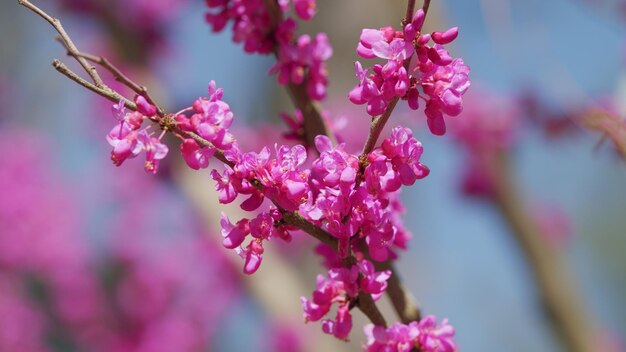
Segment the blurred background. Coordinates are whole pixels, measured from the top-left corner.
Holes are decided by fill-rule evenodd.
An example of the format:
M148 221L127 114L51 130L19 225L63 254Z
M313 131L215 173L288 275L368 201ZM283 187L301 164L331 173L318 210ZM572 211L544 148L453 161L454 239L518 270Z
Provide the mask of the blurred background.
M237 255L220 247L219 211L209 172L190 172L178 159L175 144L157 176L145 174L140 161L132 160L117 168L111 164L105 136L113 124L110 103L67 80L49 65L55 57L73 65L55 39L52 27L12 1L0 2L0 189L0 351L301 351L360 350L364 320L356 320L349 344L322 334L318 323L303 324L299 297L311 295L320 266L308 238L295 238L291 245L271 244L259 273L244 278ZM483 157L468 140L496 140L494 148L506 154L516 187L531 218L541 230L543 242L562 255L588 318L598 329L598 351L625 351L626 315L626 167L608 132L603 135L585 127L584 121L600 112L618 120L626 117L626 2L619 0L484 0L446 1L434 1L425 28L436 31L458 25L461 34L450 49L453 56L462 57L471 68L472 87L465 98L465 112L451 121L450 132L441 138L429 134L423 115L399 106L389 125L408 124L425 147L422 159L432 174L403 192L407 210L405 222L415 236L398 262L399 271L426 313L448 318L456 329L458 343L462 351L562 351L545 314L524 254L480 180L468 177ZM58 17L81 50L108 57L149 89L169 111L177 111L205 94L209 80L216 80L235 114L235 130L244 147L255 149L280 139L279 112L294 112L284 91L267 72L274 59L246 53L232 41L230 29L215 35L204 21L205 2L189 0L48 0L35 3ZM330 84L324 110L352 151L361 149L370 121L362 107L350 105L346 94L356 83L354 73L355 49L361 29L398 26L406 7L405 1L318 0L318 15L299 29L301 33L327 32L335 52L329 62ZM393 316L386 302L385 314Z

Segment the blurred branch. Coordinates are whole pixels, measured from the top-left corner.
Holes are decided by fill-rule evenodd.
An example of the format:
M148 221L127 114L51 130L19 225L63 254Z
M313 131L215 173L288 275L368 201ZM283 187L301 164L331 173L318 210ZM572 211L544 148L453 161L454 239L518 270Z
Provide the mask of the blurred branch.
M588 129L601 133L604 137L601 141L607 138L612 142L616 150L625 161L626 159L626 121L606 112L598 110L593 110L583 115L582 120L583 125Z
M573 284L561 255L543 241L540 231L532 217L527 214L523 206L523 202L516 187L508 161L505 155L501 155L491 163L496 205L508 223L528 262L544 306L568 351L577 352L588 352L597 351L593 340L595 331Z

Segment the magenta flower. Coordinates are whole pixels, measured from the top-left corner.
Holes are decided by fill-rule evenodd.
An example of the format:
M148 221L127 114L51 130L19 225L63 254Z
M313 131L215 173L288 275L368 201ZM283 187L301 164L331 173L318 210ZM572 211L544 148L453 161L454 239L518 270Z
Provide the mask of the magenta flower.
M127 159L136 157L141 151L141 146L138 142L138 132L131 127L128 123L122 121L109 132L106 137L107 141L113 148L111 155L111 159L115 166L119 166Z
M326 333L346 341L352 328L352 318L349 311L349 302L357 297L360 289L364 292L369 293L377 300L386 287L386 281L389 276L389 272L375 272L372 264L366 259L350 268L342 267L333 268L328 271L328 279L318 274L316 288L310 301L302 296L301 301L306 322L313 321L318 321L330 312L333 303L338 303L337 312L335 319L322 319L322 330Z
M293 0L295 13L303 20L309 20L313 18L316 12L316 0Z
M404 185L412 185L418 179L426 177L429 173L429 169L419 162L423 151L421 143L414 138L410 129L401 127L395 127L392 131L391 137L383 141L381 149L383 154L389 159L394 169L398 174L401 180Z
M165 144L161 143L160 139L152 137L144 130L139 133L137 139L138 146L146 153L146 161L144 165L145 171L152 174L156 174L158 170L159 162L166 156L168 152L168 148Z
M437 326L436 319L434 316L430 315L423 318L418 325L420 333L417 338L418 343L422 350L426 352L453 352L457 350L456 345L453 338L454 338L455 331L453 327L448 323L447 318L443 320L440 326Z
M229 249L233 249L240 246L250 232L249 223L250 222L246 219L239 220L236 225L233 225L225 214L222 211L220 224L222 228L221 232L224 239L223 243L224 247Z
M341 304L337 310L335 320L326 319L322 321L322 329L324 333L332 335L339 339L347 341L352 328L352 319L348 305L349 304Z
M209 164L209 159L213 156L215 152L215 148L205 147L201 147L192 139L185 139L181 145L181 153L184 160L191 169L197 170L207 168Z
M370 261L364 260L358 263L359 269L362 274L362 276L359 281L360 288L365 292L372 294L373 299L376 301L382 296L387 287L387 281L391 275L391 271L387 270L380 272L376 272L373 265Z
M367 112L372 116L381 115L393 100L398 98L406 101L411 109L418 110L420 97L427 102L425 112L429 128L433 134L440 135L445 134L445 124L442 115L457 116L462 110L462 97L469 87L469 67L464 64L462 59L454 59L443 46L455 40L458 35L458 28L454 27L444 32L434 32L430 34L422 34L421 30L425 16L425 12L421 9L416 12L411 23L407 24L403 31L397 31L390 27L363 30L356 50L358 55L367 59L377 58L386 60L386 63L373 65L371 75L357 63L356 70L359 83L349 93L350 101L358 105L367 104ZM413 72L407 72L405 66L416 53L418 64ZM432 46L427 45L431 40L436 44Z
M157 111L156 107L148 102L145 97L140 95L136 95L134 99L135 103L137 107L137 111L143 115L147 117L152 117L156 115Z

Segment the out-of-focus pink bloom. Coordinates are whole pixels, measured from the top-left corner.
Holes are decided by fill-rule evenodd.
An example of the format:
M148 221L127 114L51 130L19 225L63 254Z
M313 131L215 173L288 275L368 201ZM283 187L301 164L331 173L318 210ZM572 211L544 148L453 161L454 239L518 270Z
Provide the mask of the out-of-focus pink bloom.
M466 100L463 118L455 120L451 125L451 130L454 138L465 150L468 155L462 181L462 189L466 195L489 197L493 195L493 182L490 169L490 165L499 154L507 152L513 147L517 137L520 123L520 110L516 102L494 96L488 93L478 90L469 95Z
M272 352L302 352L306 350L306 342L301 326L285 323L280 323L276 324L272 324L266 335L265 344L265 348L261 351Z
M112 183L128 178L135 196L125 194L125 201L115 207L113 214L110 206L104 211L92 202L86 207L79 206L78 199L82 194L74 183L70 188L57 175L49 156L56 154L42 143L42 137L21 131L7 131L0 139L0 145L21 152L0 154L0 190L5 197L0 197L0 335L0 351L47 351L49 339L59 339L81 350L108 351L157 351L163 348L175 351L194 351L207 349L209 333L219 325L218 318L228 305L235 289L230 268L216 247L200 237L185 236L193 233L191 212L173 204L175 197L163 196L168 191L153 179L139 179L131 172L108 178L97 188L105 195L112 193ZM81 220L90 218L92 212L107 219L99 227L104 228L108 250L94 254L89 249L87 233L82 231ZM40 301L32 302L22 287L34 288ZM171 229L176 239L167 244L162 237ZM150 182L152 192L142 192ZM210 300L206 299L206 292L212 292Z

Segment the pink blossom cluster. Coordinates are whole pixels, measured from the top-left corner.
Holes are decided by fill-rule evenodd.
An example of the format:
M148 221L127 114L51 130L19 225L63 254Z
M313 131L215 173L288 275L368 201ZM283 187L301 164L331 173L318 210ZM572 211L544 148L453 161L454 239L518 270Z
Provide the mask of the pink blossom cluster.
M128 112L125 107L125 103L123 100L113 106L113 114L120 124L116 124L106 136L107 141L113 148L111 155L111 159L116 166L120 166L126 159L137 157L140 153L145 152L146 158L144 166L146 172L154 174L158 171L159 162L168 154L168 147L161 142L162 134L158 137L153 137L149 130L152 126L142 129L141 128L143 121L147 119L155 118L157 111L156 107L148 102L145 97L138 95L134 97L137 107L137 111Z
M318 321L328 314L333 304L337 303L338 307L335 319L322 319L322 328L325 333L333 335L340 339L347 340L352 327L352 318L350 312L350 305L358 296L360 291L372 295L373 300L378 300L387 287L387 281L391 274L391 271L376 272L372 263L367 260L363 260L350 268L338 267L329 270L327 278L322 275L318 275L316 287L311 300L301 297L301 301L304 312L305 322Z
M233 40L238 43L243 42L244 50L249 53L269 54L275 52L278 61L270 68L270 74L277 74L277 80L281 85L305 83L308 94L312 100L321 100L325 98L328 81L325 61L331 57L332 51L327 35L321 32L314 37L305 34L296 38L297 22L292 18L282 18L283 14L289 10L290 0L282 0L278 1L279 14L271 14L263 0L206 0L207 5L211 11L206 16L207 21L215 32L222 31L229 21L233 21ZM294 13L303 20L309 20L314 16L316 8L316 0L293 0ZM274 23L272 16L280 16L278 23Z
M206 0L206 4L209 10L205 17L206 21L211 25L214 32L220 32L225 28L229 21L233 21L233 41L237 43L244 42L244 50L249 53L270 54L274 49L277 41L278 34L274 35L273 32L271 14L263 0ZM314 16L316 9L316 0L293 0L293 4L296 15L303 20L309 20ZM286 13L289 9L290 0L279 0L278 2L281 12Z
M226 158L234 164L221 173L214 169L211 173L216 183L220 202L227 204L235 200L239 194L247 198L240 205L245 211L253 211L259 208L265 198L269 198L273 203L267 212L262 212L253 219L242 219L233 225L225 216L222 221L225 247L236 249L245 260L245 273L252 273L259 268L263 251L262 242L277 236L288 241L291 229L281 224L283 211L297 211L306 219L327 231L339 241L339 255L344 258L352 250L359 251L361 242L367 247L373 259L379 261L386 260L390 255L394 256L393 247L404 248L410 235L404 228L397 214L402 211L397 192L402 184L408 185L428 175L428 169L419 162L422 151L421 145L407 128L396 127L392 132L392 136L384 141L382 146L368 155L368 165L364 170L361 181L356 179L360 169L358 156L344 151L343 145L333 146L326 136L317 136L315 141L320 156L311 162L310 170L304 167L307 157L305 148L299 144L291 148L284 146L275 146L275 158L267 147L259 152L240 152L235 142L225 153ZM253 239L245 248L240 246L248 235L252 235Z
M229 129L233 121L233 115L227 103L223 101L223 92L211 81L208 98L199 98L190 106L173 115L177 127L190 136L181 136L181 153L188 166L193 169L209 167L209 158L219 153L225 166L222 171L212 169L211 176L215 180L219 201L225 205L234 201L241 195L244 199L239 205L243 210L256 213L251 217L232 222L226 215L222 214L221 226L224 246L235 251L244 260L243 273L250 274L257 272L262 262L265 243L276 237L289 242L296 227L288 225L285 216L288 211L321 228L337 239L338 248L322 247L318 250L329 267L329 279L318 279L318 288L311 301L303 300L306 318L311 321L317 321L327 314L333 303L340 303L336 320L323 320L323 331L342 339L346 339L351 329L350 303L363 291L377 300L385 289L390 272L376 272L372 263L365 259L364 250L377 262L396 257L395 248L404 249L410 236L404 227L400 218L403 208L399 199L399 191L402 185L410 185L429 174L429 169L420 163L423 147L408 128L396 127L380 146L363 156L346 152L344 143L334 146L328 137L320 135L314 139L318 154L317 158L308 158L307 151L303 145L288 146L275 144L273 151L264 146L260 152L243 152ZM154 107L137 96L137 113L121 113L118 103L114 108L123 126L132 126L134 115L158 123ZM357 253L357 263L347 268L343 261L351 253ZM205 140L201 145L192 135L196 135ZM294 126L298 125L297 115L292 121ZM265 198L272 202L264 205Z
M460 58L452 58L444 46L454 41L458 35L458 28L454 27L444 32L434 32L430 34L421 33L426 13L420 8L413 17L412 21L405 26L403 32L390 27L384 27L380 29L363 29L357 49L357 54L366 59L380 58L388 61L384 65L376 64L370 70L363 68L360 62L356 62L356 73L359 83L349 93L350 100L355 104L367 104L367 112L372 116L381 115L394 99L406 100L410 108L416 111L419 107L419 98L426 102L425 111L429 128L433 134L443 135L446 130L443 115L456 116L462 112L462 97L471 84L468 78L469 69ZM415 67L409 66L414 53L417 58ZM428 44L432 41L433 45Z
M266 146L259 152L242 152L229 129L234 117L227 103L222 101L223 93L212 81L209 88L209 98L200 98L176 116L177 126L183 131L195 133L211 143L207 146L200 146L194 139L183 138L181 152L189 167L196 169L208 167L210 157L219 150L229 164L223 172L213 169L210 176L215 180L220 202L226 204L231 203L240 195L246 198L240 205L243 210L254 211L260 208L265 198L269 198L273 204L252 219L243 219L233 224L225 215L221 221L225 247L236 250L245 260L244 271L249 274L257 270L262 260L264 242L276 237L289 241L292 229L282 224L282 211L296 211L310 221L327 231L339 240L339 253L343 258L352 250L359 250L359 241L363 241L374 260L383 261L393 254L392 247L405 248L410 235L404 228L398 215L403 210L398 199L400 185L409 185L428 175L429 170L419 162L423 148L408 128L396 127L389 138L367 156L362 172L358 155L347 153L342 145L334 146L326 136L317 136L315 142L320 157L308 162L306 149L301 144L292 147L275 145L273 154ZM243 243L249 235L253 238L248 244ZM187 110L194 113L189 117L184 114ZM140 107L141 112L148 107Z
M387 328L370 324L365 327L365 333L368 339L367 344L363 347L370 352L386 352L390 351L407 352L412 351L416 349L425 352L453 352L458 350L453 339L455 331L445 318L438 327L435 316L430 315L417 322L412 322L408 324L396 323Z

